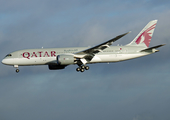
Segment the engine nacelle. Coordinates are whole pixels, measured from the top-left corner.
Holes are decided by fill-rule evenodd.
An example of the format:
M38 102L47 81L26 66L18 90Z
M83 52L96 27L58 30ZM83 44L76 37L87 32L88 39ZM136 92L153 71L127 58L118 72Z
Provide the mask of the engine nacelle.
M58 55L57 58L57 64L60 65L65 65L74 64L74 56L72 55Z
M52 70L63 69L67 66L63 65L48 65L49 69Z

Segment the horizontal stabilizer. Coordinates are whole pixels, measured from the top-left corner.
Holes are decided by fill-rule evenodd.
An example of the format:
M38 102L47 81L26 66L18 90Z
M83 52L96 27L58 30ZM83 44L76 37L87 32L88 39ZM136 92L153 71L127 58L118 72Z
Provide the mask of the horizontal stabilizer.
M146 52L160 47L164 46L166 44L161 44L163 45L159 45L145 49L140 51L141 52Z

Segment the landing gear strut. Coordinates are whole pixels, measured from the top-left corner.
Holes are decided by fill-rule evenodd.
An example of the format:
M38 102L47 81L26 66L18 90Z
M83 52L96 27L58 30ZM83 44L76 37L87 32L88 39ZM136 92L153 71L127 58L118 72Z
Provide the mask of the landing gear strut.
M75 70L78 72L81 71L79 72L84 72L84 71L89 69L89 66L85 66L83 65L79 67Z

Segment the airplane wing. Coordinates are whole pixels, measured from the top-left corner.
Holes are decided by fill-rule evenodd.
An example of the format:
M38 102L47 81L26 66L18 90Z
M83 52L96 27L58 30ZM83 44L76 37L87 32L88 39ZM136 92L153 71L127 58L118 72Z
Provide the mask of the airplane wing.
M112 39L98 45L87 49L76 53L75 54L74 53L75 57L79 58L80 55L81 56L83 55L84 60L85 59L89 61L94 57L94 55L98 53L103 51L103 50L107 48L111 45L114 44L112 43L124 36L130 33L131 32L127 32L127 33L120 35ZM80 57L81 59L82 57Z

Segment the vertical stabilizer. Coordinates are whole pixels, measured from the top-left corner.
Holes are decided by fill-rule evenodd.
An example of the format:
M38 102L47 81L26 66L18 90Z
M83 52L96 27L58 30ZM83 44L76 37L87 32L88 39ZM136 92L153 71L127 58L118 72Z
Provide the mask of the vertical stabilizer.
M147 46L148 48L153 34L154 32L154 30L156 26L157 20L152 20L154 21L150 21L142 30L134 39L130 44L127 45L138 46L142 46L147 48Z

